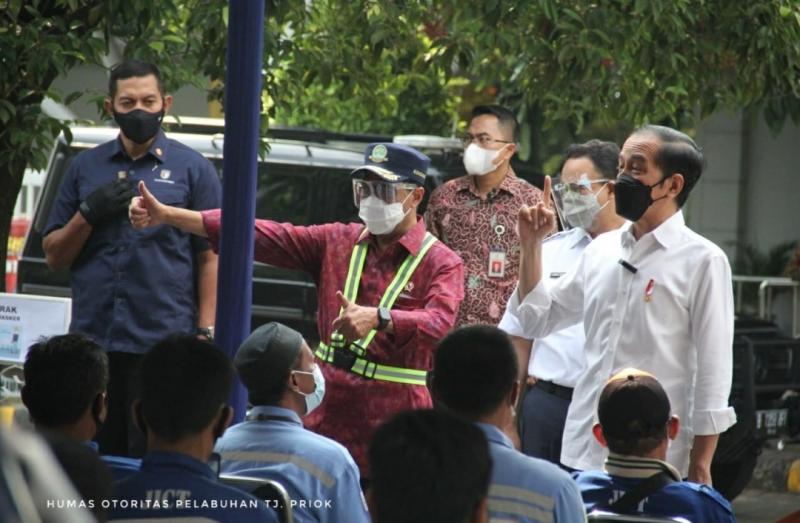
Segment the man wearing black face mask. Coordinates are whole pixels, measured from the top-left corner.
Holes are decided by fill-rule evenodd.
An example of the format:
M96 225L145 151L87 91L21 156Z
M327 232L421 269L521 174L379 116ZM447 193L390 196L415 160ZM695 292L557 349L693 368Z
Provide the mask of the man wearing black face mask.
M70 269L73 304L71 332L83 333L96 341L108 351L110 368L108 421L100 435L100 447L105 452L120 455L142 455L144 442L130 419L131 403L136 390L137 367L146 349L170 332L212 335L215 315L217 258L206 241L168 227L137 232L125 215L138 181L145 181L158 197L179 207L201 210L219 207L221 188L214 166L198 153L167 137L161 129L162 119L172 106L172 97L165 94L158 69L153 64L128 60L112 70L109 79L109 97L105 102L106 111L121 128L118 138L76 156L68 168L45 230L43 245L48 265L54 269Z
M590 437L596 401L606 380L620 368L635 367L654 374L663 385L684 425L668 451L667 460L692 481L711 484L710 466L719 434L735 423L735 413L728 403L732 374L733 301L730 265L722 249L687 228L680 209L702 173L703 157L697 145L685 134L663 126L646 126L632 133L622 148L615 191L616 212L630 221L617 230L598 236L583 253L575 270L547 290L541 283L541 239L554 228L555 214L546 204L520 209L519 225L523 256L519 287L508 306L515 309L527 336L538 338L582 320L586 334L586 370L576 385L565 428L561 462L574 469L599 469L603 463L605 450ZM545 181L545 202L549 202L550 178Z
M22 399L37 430L67 437L86 444L97 452L97 444L92 440L103 425L107 415L108 358L100 346L81 335L66 334L39 341L29 348L24 365L25 384L21 393ZM140 460L106 455L101 457L109 468L115 481L121 480L139 470Z

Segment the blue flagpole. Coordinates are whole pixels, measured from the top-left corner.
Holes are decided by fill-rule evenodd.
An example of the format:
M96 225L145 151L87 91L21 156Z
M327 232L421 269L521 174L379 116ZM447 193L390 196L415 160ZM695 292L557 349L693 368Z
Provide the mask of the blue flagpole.
M259 132L265 2L261 0L229 0L229 13L227 63L225 93L225 130L223 170L222 219L215 333L215 342L232 358L239 346L250 333L251 322L252 282L255 206L259 144ZM245 413L247 393L237 378L231 397L231 404L235 410L234 422L242 421Z

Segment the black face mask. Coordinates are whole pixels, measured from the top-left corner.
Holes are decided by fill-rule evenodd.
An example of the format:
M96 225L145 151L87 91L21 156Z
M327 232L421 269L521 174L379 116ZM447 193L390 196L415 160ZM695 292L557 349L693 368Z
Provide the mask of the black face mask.
M126 113L120 113L114 110L114 118L125 136L137 144L141 144L145 143L153 137L159 131L164 114L164 110L155 113L151 113L140 109L136 109Z
M644 184L628 174L621 174L617 179L614 188L616 213L621 216L633 222L639 220L649 207L656 201L665 198L666 195L654 200L651 198L651 189L663 183L667 178L649 186Z

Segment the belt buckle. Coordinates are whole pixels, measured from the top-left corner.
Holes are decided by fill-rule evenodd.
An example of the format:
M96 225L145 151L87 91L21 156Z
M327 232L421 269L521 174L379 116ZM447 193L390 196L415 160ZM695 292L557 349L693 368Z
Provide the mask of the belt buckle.
M347 348L337 348L333 350L333 360L332 362L335 367L350 371L356 362L357 357L354 352Z

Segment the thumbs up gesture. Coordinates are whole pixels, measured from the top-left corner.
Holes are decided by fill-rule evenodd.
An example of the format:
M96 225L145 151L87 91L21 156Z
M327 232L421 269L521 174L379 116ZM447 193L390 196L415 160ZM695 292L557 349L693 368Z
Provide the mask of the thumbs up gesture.
M532 245L540 242L556 228L556 216L553 208L551 188L552 182L550 177L546 176L544 181L543 200L536 205L532 206L524 206L519 210L518 223L518 231L522 248L527 252Z
M342 293L337 291L337 298L339 299L342 310L340 316L332 322L332 329L339 332L345 339L348 343L361 339L370 331L378 326L378 313L377 308L360 306L347 300Z
M138 187L141 196L136 197L132 199L128 210L129 218L134 228L141 229L162 224L166 221L169 207L159 202L151 192L147 188L144 181L140 181Z

